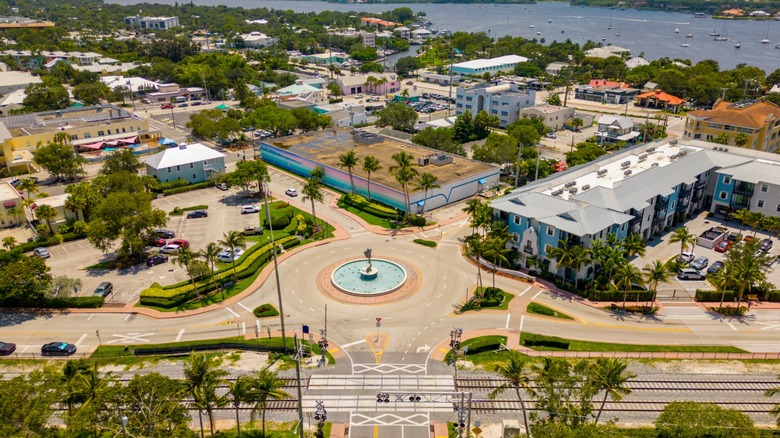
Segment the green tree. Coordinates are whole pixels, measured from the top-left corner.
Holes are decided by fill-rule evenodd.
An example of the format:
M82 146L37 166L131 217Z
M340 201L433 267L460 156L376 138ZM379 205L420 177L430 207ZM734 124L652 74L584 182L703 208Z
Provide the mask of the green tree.
M355 153L354 149L351 149L346 152L338 156L341 169L346 167L349 175L350 180L351 192L353 193L355 192L355 188L353 176L353 169L359 165L359 159Z
M475 258L477 269L477 285L479 290L482 291L483 289L481 273L481 264L482 254L485 249L485 245L484 241L480 235L476 233L466 237L466 246L469 254L474 256Z
M70 177L75 180L78 176L84 176L82 165L87 163L86 159L78 154L74 154L73 146L63 143L55 142L45 145L39 145L36 149L34 156L34 162L46 170L52 175L58 178Z
M596 393L594 385L590 381L590 362L586 361L572 362L562 359L549 357L543 359L541 363L534 364L531 368L535 388L536 402L536 408L547 415L544 419L539 418L538 423L560 423L573 429L581 427L592 410L592 399Z
M620 243L621 248L625 251L626 257L630 258L636 255L640 257L644 256L646 251L646 243L639 234L633 233L625 237Z
M312 177L307 179L302 189L302 201L305 202L310 201L311 205L313 220L313 226L316 233L316 231L318 226L315 208L315 202L320 203L324 203L324 195L322 191L322 185L319 178ZM314 174L313 170L312 174Z
M551 94L546 101L549 105L559 106L563 105L559 94Z
M693 438L702 437L725 438L747 438L760 436L759 431L755 428L752 418L736 410L722 408L714 404L686 401L674 401L666 405L664 410L654 423L659 437L666 438Z
M401 186L404 197L405 205L404 209L407 215L409 214L409 200L408 185L418 173L416 169L412 166L412 161L414 158L410 153L403 151L391 155L396 164L388 169L395 178L397 183Z
M328 83L327 88L331 95L335 97L341 96L342 94L342 90L340 86L339 86L337 82L332 82Z
M416 111L410 107L402 103L391 103L385 108L377 113L378 117L376 125L380 127L390 126L394 129L400 131L411 132L418 119L418 115Z
M463 146L455 143L452 137L452 131L448 128L441 127L437 128L429 127L412 136L411 141L416 144L433 149L464 156L466 155Z
M65 202L65 208L77 214L80 219L86 221L90 220L90 213L95 206L101 201L101 196L92 183L88 181L75 184L70 184L65 187L65 192L69 195Z
M49 288L52 278L50 273L50 269L43 260L37 257L26 257L7 261L0 266L0 301L15 302L22 304L29 305L34 304L41 299Z
M253 413L260 409L262 418L262 436L266 436L265 429L266 406L268 401L273 400L280 400L290 398L290 394L282 390L284 384L275 373L264 368L256 374L254 378L254 383L253 387L255 396L254 402Z
M299 130L305 133L306 132L314 131L327 128L332 125L332 119L328 116L324 114L318 114L310 108L293 108L291 111L292 116L296 119L296 125Z
M713 138L709 140L711 142L726 145L730 144L729 143L730 139L728 135L724 133L720 133L720 134Z
M608 398L614 401L621 401L624 395L629 395L632 391L627 384L628 380L636 377L637 374L627 371L627 362L614 358L598 358L589 369L591 374L590 381L593 386L595 391L604 391L604 397L601 404L594 422L598 422Z
M473 134L474 127L473 126L473 116L470 110L467 109L461 114L456 117L452 130L454 140L461 143L471 141Z
M137 155L130 149L122 149L124 150L117 151L108 156L103 162L100 173L106 175L112 174L120 172L125 172L133 174L137 174L144 166L140 161Z
M181 267L184 267L197 295L198 293L198 288L195 280L194 271L194 265L199 256L198 253L192 251L188 248L183 246L172 256L172 262Z
M36 180L29 178L25 178L20 181L17 188L21 193L27 192L26 199L32 199L33 192L38 192L39 186Z
M657 289L659 284L668 282L671 273L664 263L660 260L657 259L643 267L644 278L644 282L650 286L650 289L653 293L653 303L657 294Z
M275 137L285 134L292 133L298 126L298 121L294 115L287 109L280 108L271 102L264 104L241 120L244 125L249 124L258 128L270 131Z
M474 118L472 123L473 129L473 133L472 140L480 140L486 138L492 129L498 128L500 124L500 119L496 115L491 115L486 111L483 110L477 113Z
M61 393L58 383L50 370L36 370L17 377L6 379L0 379L0 414L4 420L0 424L0 436L9 437L38 436L56 436L58 427L49 425L51 417L54 413L53 407L57 406Z
M210 424L211 433L213 436L213 408L222 404L217 398L216 393L217 385L221 384L224 377L228 375L227 371L219 369L220 363L216 357L191 352L189 360L184 365L184 379L186 390L195 401L198 408L199 418L202 413L202 409L206 410ZM201 435L203 435L203 423L200 417Z
M583 126L584 122L583 119L577 117L572 120L571 123L572 128L577 132L579 132L579 128Z
M264 187L266 183L270 182L270 175L267 166L264 161L254 160L243 160L236 163L236 170L228 174L227 180L232 185L244 186L247 190L252 183L256 184L258 188L258 193L262 196L264 192Z
M595 143L589 142L584 142L582 143L578 143L573 151L564 153L567 165L570 167L590 162L607 153L607 151Z
M628 291L631 289L634 284L640 285L644 283L644 279L641 274L640 270L630 263L625 262L618 266L613 273L611 280L617 289L623 289L623 302L622 307L625 309Z
M438 179L433 175L425 172L420 174L415 184L415 190L423 190L423 201L427 201L427 195L429 190L430 190L442 187L438 183ZM424 204L420 215L424 215L425 207Z
M406 76L418 70L421 66L418 58L413 56L408 56L406 57L402 57L397 60L394 68L396 73L402 76Z
M67 108L70 104L69 94L66 88L53 80L45 79L42 83L32 84L25 89L26 96L23 101L24 109L28 112L52 111Z
M82 83L74 87L73 95L75 99L80 101L87 105L94 105L99 104L103 101L109 100L112 94L111 89L103 83L98 81L93 83Z
M12 236L7 236L2 239L2 244L4 248L8 251L12 250L16 245L17 243L16 239Z
M94 364L77 374L70 384L68 398L78 401L79 405L77 409L70 411L66 417L66 423L70 431L87 431L93 436L100 436L102 426L113 407L108 405L114 400L114 390L113 386L116 382L111 373L101 376L95 363Z
M244 249L247 245L246 237L240 232L235 230L231 230L226 233L223 233L223 239L219 241L219 245L221 245L230 249L231 255L235 254L236 248L240 248ZM236 257L231 256L231 261L233 270L234 282L238 281L237 277L236 268Z
M209 242L206 247L200 250L198 254L208 265L210 270L210 274L213 282L218 283L218 278L214 278L215 266L217 261L218 261L217 257L221 251L220 247L217 243L213 242ZM222 295L224 301L224 292L223 290Z
M524 391L534 396L535 392L531 383L531 376L528 369L525 357L515 350L510 350L508 360L497 365L495 371L506 381L487 394L490 399L494 399L499 395L507 390L514 390L521 407L526 435L530 432L527 413L524 399L522 393Z
M675 230L669 240L668 244L676 243L680 243L680 257L682 257L682 253L690 247L694 246L696 241L696 236L690 233L687 227L683 226Z
M748 135L743 132L739 132L735 138L735 145L739 147L745 147L748 141Z
M499 164L510 163L514 161L517 155L518 143L516 139L507 135L502 134L495 132L491 132L487 137L485 142L481 144L474 144L472 147L472 158L483 162Z
M189 417L186 406L179 402L187 396L188 390L182 382L163 376L157 372L143 375L135 375L122 390L121 402L125 409L121 412L128 417L128 425L126 429L128 436L187 436L191 433L189 429ZM116 427L116 434L119 435L120 428ZM115 415L114 422L119 420Z
M371 201L371 195L370 191L371 187L371 174L383 168L377 158L371 155L364 156L364 158L362 167L363 171L367 173L367 182L368 200Z
M573 260L573 249L576 245L568 245L566 241L560 239L557 246L551 246L547 252L547 257L556 261L556 271L560 271L560 268L564 268L564 278L568 277L565 272L574 267ZM577 273L575 272L573 277L577 278Z
M241 131L241 127L239 121L229 116L221 110L215 109L201 111L191 115L189 120L186 124L187 128L191 129L193 134L199 137L207 139L218 139L223 142L228 140L235 134Z
M257 399L258 395L254 384L255 380L249 376L243 375L239 375L229 386L228 394L235 410L236 422L236 429L238 438L241 438L241 431L239 415L239 408L242 403L249 403Z
M492 287L496 287L495 278L496 273L501 263L509 263L509 261L505 254L506 250L506 239L498 238L492 238L485 240L484 253L486 258L490 259L493 265L492 276Z

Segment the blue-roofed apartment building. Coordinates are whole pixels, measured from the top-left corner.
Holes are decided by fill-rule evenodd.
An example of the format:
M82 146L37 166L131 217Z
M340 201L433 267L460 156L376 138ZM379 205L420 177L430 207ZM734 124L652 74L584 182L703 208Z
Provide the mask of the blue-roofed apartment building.
M620 241L630 234L638 234L646 241L671 231L674 225L684 223L691 213L699 211L725 212L745 208L771 215L780 215L780 162L771 160L777 155L734 148L730 151L712 143L695 141L679 144L673 140L639 145L557 174L520 188L490 204L495 218L506 222L513 237L509 245L518 252L518 266L527 267L538 260L550 272L559 274L555 261L546 257L550 247L558 246L559 241L590 247L593 241L614 232ZM592 266L583 266L577 278L589 278L593 272ZM566 277L573 280L573 272L565 272Z

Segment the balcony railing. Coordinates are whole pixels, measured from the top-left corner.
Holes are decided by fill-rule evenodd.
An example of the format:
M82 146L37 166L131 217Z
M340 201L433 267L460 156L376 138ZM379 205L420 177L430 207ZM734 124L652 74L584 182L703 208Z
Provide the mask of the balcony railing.
M703 188L706 186L707 182L706 180L698 180L694 185L695 188L698 189Z
M754 186L753 184L745 183L739 183L735 185L733 193L741 195L752 196L754 193Z
M666 210L666 207L667 209L669 203L668 199L664 198L657 201L655 205L655 211Z

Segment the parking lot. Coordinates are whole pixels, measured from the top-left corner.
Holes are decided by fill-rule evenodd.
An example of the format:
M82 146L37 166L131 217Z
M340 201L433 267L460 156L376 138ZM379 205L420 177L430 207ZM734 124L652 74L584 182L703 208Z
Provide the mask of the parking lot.
M666 261L680 253L680 243L669 243L673 229L669 232L648 242L645 257L633 259L632 263L640 269L656 259ZM743 236L752 235L752 230L745 230L738 221L732 220L727 223L721 215L707 218L707 212L703 212L685 224L691 233L698 236L705 231L713 227L720 226L726 227L732 234L740 232ZM715 288L706 281L688 280L680 280L671 275L669 283L659 285L659 298L670 297L691 296L695 294L696 289L704 289L711 290ZM686 251L694 253L695 257L704 256L708 258L708 267L717 261L723 261L725 254L699 245L696 245ZM775 263L769 270L767 276L768 281L776 285L780 285L780 271ZM775 237L775 244L769 253L776 256L780 250L780 245ZM772 237L766 233L758 232L756 238L760 240ZM702 271L706 272L706 268Z
M114 293L107 298L107 303L127 303L136 300L140 291L149 286L153 282L168 284L188 279L185 269L170 261L150 268L143 264L120 270L110 270L86 269L87 267L115 257L114 253L104 254L90 245L88 241L81 240L50 247L51 258L47 259L47 264L51 267L52 275L62 275L81 278L83 285L78 295L83 296L91 295L96 287L103 281L111 281L114 285ZM232 188L227 191L210 188L159 198L154 201L155 206L168 213L176 207L184 208L199 205L208 205L208 218L187 219L185 215L179 216L171 216L165 228L175 233L175 238L188 240L191 250L198 251L211 242L216 242L222 239L224 233L230 230L242 230L246 227L259 225L258 214L241 214L241 206L248 204L257 205L259 198L256 190L249 194L241 188ZM160 249L149 247L150 253L156 253Z

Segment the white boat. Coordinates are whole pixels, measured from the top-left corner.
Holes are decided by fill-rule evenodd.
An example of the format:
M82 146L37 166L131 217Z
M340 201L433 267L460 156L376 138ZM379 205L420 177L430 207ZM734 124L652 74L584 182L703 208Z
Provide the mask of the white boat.
M537 34L535 35L541 35L543 34L539 31L535 33Z
M769 38L769 34L771 23L770 23L767 28L767 30L765 38L760 41L761 44L768 44L771 42Z
M688 33L684 36L687 38L693 38L694 36L694 34L692 33Z
M780 44L777 44L775 47L775 49L780 49Z
M682 46L681 47L685 48L690 47L690 44L685 43L680 45Z
M534 28L535 26L532 24L527 27L531 28Z
M712 29L714 30L708 34L711 36L720 36L720 31L719 33L716 29Z
M769 44L771 41L767 38L766 38L759 41L763 44Z
M724 26L722 31L715 36L714 41L728 41L728 34L726 30L726 26L724 22ZM713 36L713 33L709 34Z
M674 33L680 33L680 32L679 28L675 28L674 31Z
M741 43L739 42L738 42L734 44L734 47L738 49L741 47Z
M548 23L552 23L552 19L548 19Z

